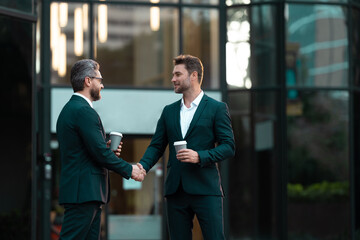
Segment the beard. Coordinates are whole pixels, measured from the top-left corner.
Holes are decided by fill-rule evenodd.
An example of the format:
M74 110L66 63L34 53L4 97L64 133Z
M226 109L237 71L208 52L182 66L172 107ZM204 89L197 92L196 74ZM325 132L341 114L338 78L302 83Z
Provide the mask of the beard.
M93 101L96 101L101 99L100 91L101 90L97 89L92 88L90 91L90 95Z
M184 89L183 87L179 86L178 88L174 88L175 93L183 93Z
M183 83L177 86L178 87L174 86L174 89L175 93L182 93L186 91L191 88L190 82L190 78L189 78L187 79L185 80L187 81L181 82Z

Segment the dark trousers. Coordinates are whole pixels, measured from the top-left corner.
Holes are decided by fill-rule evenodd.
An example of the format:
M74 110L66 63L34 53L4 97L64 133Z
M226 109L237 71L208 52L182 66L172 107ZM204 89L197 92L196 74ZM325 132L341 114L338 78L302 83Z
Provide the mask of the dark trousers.
M75 204L65 204L64 207L65 208L64 219L61 230L60 237L61 240L68 240L72 239L81 240L100 240L100 234L101 212L101 202L85 202L87 203Z
M223 222L223 198L220 196L211 196L193 195L185 193L181 187L175 194L166 197L166 202L170 235L170 240L191 240L192 238L193 220L196 213L202 232L204 240L225 240Z

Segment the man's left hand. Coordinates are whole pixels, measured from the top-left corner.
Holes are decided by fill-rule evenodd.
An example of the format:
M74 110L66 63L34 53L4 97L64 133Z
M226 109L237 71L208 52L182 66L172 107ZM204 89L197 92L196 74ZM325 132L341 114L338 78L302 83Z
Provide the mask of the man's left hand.
M119 144L117 149L114 151L113 151L117 157L120 157L122 146L123 143L121 141L120 144ZM107 143L107 147L109 148L111 143L111 141L110 139Z
M198 153L196 151L189 149L181 149L183 150L179 150L176 156L178 160L182 162L193 163L198 163L200 162Z

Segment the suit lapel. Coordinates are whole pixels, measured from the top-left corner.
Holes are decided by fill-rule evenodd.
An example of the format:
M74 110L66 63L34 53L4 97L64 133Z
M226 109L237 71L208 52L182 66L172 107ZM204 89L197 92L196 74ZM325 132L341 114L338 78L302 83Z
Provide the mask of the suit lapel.
M204 94L204 95L198 106L191 122L188 130L184 138L185 139L186 139L188 135L189 135L196 124L198 120L201 115L207 104L208 97Z

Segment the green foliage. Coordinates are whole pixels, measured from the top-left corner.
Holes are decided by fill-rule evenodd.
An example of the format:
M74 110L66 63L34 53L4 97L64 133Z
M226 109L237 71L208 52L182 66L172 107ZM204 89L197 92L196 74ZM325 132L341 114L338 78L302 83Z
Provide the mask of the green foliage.
M288 197L290 201L308 202L336 202L345 200L349 198L349 182L330 182L324 181L322 182L313 184L306 187L301 184L293 184L289 183L287 186L288 193Z
M324 179L332 181L336 181L335 174L327 168L321 164L320 164L318 160L314 158L310 155L308 150L304 147L299 147L292 150L293 151L289 151L288 156L289 161L288 170L288 177L290 182L296 182L307 186L315 182L319 182Z

